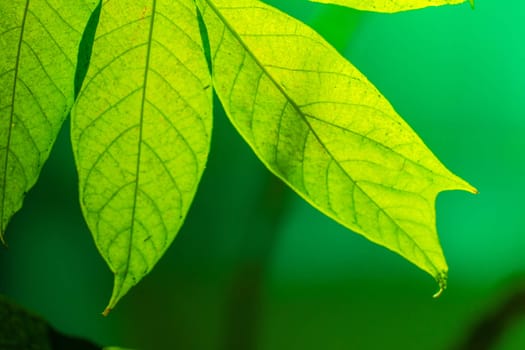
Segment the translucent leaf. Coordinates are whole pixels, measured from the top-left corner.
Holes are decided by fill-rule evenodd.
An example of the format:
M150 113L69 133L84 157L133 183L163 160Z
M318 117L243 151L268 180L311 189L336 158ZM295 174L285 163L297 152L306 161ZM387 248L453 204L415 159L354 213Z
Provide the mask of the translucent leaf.
M390 13L411 10L419 9L432 6L452 5L464 3L469 1L472 7L474 6L474 0L366 0L368 1L360 0L309 0L315 2L340 5L366 11L383 12Z
M84 215L100 252L115 275L113 294L105 313L109 312L126 292L149 272L171 243L182 224L192 201L208 155L212 118L210 78L201 42L194 1L190 0L176 1L129 0L107 1L103 3L95 39L90 67L72 114L72 140L79 176L81 204Z
M0 51L2 55L0 62L0 239L2 239L7 225L13 214L21 208L24 196L35 183L63 122L73 102L74 92L74 79L78 48L85 25L97 2L88 0L10 1L0 1Z
M435 198L441 190L459 189L475 192L474 188L447 170L428 149L411 128L401 119L388 102L360 72L341 56L320 36L304 24L263 3L251 0L198 0L210 40L214 87L231 121L267 167L316 208L348 228L396 252L436 278L441 288L445 288L447 267L437 236L435 221Z

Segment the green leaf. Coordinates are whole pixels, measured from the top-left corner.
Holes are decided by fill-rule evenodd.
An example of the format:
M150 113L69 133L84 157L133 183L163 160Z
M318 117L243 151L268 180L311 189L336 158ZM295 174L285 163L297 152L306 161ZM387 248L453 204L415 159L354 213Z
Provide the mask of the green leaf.
M198 0L210 38L214 87L231 121L267 167L316 208L348 228L396 252L436 278L441 288L445 288L447 267L436 233L434 201L438 193L444 190L459 189L475 192L474 188L447 170L433 155L410 127L398 116L389 103L361 73L340 55L320 36L304 24L263 3L251 0Z
M209 72L203 51L195 5L192 0L172 1L139 0L108 1L103 2L90 65L84 84L72 113L72 140L79 177L81 204L85 218L100 252L115 275L113 293L105 314L109 312L123 295L145 275L150 271L171 243L182 224L193 198L207 159L210 141L212 119L212 104Z
M419 9L432 6L453 5L467 2L467 0L370 0L366 1L360 0L309 0L309 1L328 4L334 4L354 8L359 10L390 13ZM474 6L474 0L468 0L473 8Z
M73 103L74 91L74 79L78 48L82 36L82 32L90 14L96 5L96 1L82 0L18 1L1 1L0 6L0 51L2 55L0 62L0 239L3 239L5 230L12 215L21 208L25 193L35 184L41 169L48 156L59 130Z

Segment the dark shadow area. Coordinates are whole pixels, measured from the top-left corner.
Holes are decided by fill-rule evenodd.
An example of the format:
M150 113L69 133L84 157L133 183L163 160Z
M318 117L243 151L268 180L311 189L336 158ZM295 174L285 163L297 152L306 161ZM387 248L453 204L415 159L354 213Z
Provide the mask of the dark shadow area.
M481 314L478 320L467 333L465 339L454 349L459 350L486 350L495 349L500 343L505 334L516 325L520 321L525 318L525 280L522 278L513 288L502 297L500 301Z
M4 297L0 295L0 349L5 350L27 350L31 349L52 350L100 350L100 347L84 339L69 336L60 333L54 329L45 321L39 317L32 314L16 304Z
M223 349L256 350L258 343L258 332L262 318L265 278L274 247L278 238L278 227L285 212L287 189L282 181L268 173L266 183L256 203L254 213L253 222L251 230L246 231L241 246L240 258L233 276L229 296L229 309L226 320L225 341Z

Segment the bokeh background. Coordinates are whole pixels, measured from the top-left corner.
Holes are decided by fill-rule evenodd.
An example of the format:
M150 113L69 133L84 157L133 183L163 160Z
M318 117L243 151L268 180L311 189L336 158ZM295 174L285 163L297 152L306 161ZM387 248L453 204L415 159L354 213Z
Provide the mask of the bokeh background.
M129 293L107 319L100 315L112 289L112 276L96 250L80 211L75 172L67 127L62 132L35 188L27 195L23 209L15 215L7 231L8 249L0 249L0 292L46 318L56 328L65 333L84 337L103 345L117 345L146 350L175 349L196 350L365 349L458 349L472 336L477 326L502 310L507 298L525 285L525 161L525 2L518 0L501 1L479 0L473 12L468 5L435 8L393 15L367 13L299 0L274 0L268 2L311 25L371 79L446 166L481 190L478 196L457 192L442 193L437 200L437 226L450 267L449 288L437 301L430 296L438 289L432 278L388 250L375 245L324 217L284 186L264 168L232 128L217 103L213 143L208 167L185 225L176 240L151 274ZM517 318L503 325L502 335L491 349L525 349L525 318ZM502 314L519 313L520 303L513 304Z

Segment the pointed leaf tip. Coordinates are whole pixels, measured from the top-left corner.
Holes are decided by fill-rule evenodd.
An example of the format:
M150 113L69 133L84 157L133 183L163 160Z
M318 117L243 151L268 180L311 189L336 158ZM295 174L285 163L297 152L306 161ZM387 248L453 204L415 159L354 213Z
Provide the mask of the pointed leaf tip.
M115 273L114 278L114 284L112 294L108 303L103 313L104 316L107 316L114 308L123 296L127 294L127 292L137 283L128 283L130 282L127 277L129 271L122 273Z
M469 183L464 180L460 180L463 181L465 183L465 187L463 188L462 189L470 193L475 195L479 194L479 192L477 188L473 186Z
M436 278L437 284L438 282L439 289L433 296L435 299L440 297L447 287L447 273L443 271L439 274L438 275Z
M104 311L102 313L103 316L106 317L107 317L112 310L112 308L108 307L106 307Z

